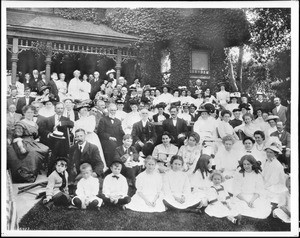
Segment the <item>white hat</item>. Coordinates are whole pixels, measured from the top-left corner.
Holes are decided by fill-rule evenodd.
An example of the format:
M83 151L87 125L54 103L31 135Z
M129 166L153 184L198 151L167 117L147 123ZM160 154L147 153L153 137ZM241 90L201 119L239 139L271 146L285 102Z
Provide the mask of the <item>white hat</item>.
M59 139L67 139L62 135L64 135L63 132L57 131L52 131L54 132L50 134L51 137Z
M117 72L113 69L112 69L108 71L107 70L106 75L109 75L111 73L115 73Z
M266 147L264 150L265 150L269 149L278 153L278 154L282 154L281 150L273 143L274 144L270 144L272 145Z
M278 116L274 115L269 115L266 120L266 121L273 120L277 120L280 118Z

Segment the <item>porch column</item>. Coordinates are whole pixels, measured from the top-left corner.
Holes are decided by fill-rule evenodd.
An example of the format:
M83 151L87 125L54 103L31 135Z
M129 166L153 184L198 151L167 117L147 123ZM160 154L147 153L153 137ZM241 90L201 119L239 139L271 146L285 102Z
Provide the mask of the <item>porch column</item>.
M122 56L122 52L121 49L117 49L117 54L116 65L115 69L116 67L116 79L118 80L121 75L120 71L121 71Z
M18 57L18 50L19 52L18 45L18 38L13 38L12 56L11 58L12 66L12 72L11 81L12 85L15 85L16 83L17 65Z
M47 53L45 61L46 65L45 74L46 72L46 80L48 81L50 80L51 66L52 49L52 47L51 42L47 42Z

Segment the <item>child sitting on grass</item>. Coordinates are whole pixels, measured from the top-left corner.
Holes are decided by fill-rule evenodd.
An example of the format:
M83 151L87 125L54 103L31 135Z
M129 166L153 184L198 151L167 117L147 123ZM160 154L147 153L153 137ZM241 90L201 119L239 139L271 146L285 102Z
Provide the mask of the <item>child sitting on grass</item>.
M92 174L93 173L92 166L88 163L84 163L80 165L80 170L82 177L78 182L76 192L75 190L76 195L72 200L72 205L74 205L78 208L85 209L89 208L90 209L95 209L99 210L101 206L103 201L98 197L97 196L99 192L99 187L100 187L98 178L93 177Z
M66 170L67 168L67 158L63 157L59 157L56 159L55 170L49 175L46 190L46 197L43 201L43 202L45 206L49 211L54 206L52 205L62 206L66 206L70 203L70 198L68 192L68 174Z
M114 205L121 206L124 210L123 206L131 201L131 197L127 196L128 190L128 186L126 178L121 174L120 173L122 169L122 161L118 160L114 160L110 166L110 170L113 172L104 178L103 185L102 193L99 198L103 199L103 201L105 205Z
M206 213L210 216L212 216L220 218L225 217L233 223L239 225L240 225L241 216L240 215L238 211L233 207L232 206L230 199L230 197L228 193L221 184L221 183L225 181L225 179L221 171L215 170L210 174L209 179L213 182L213 186L209 189L208 196L208 203L209 203L205 210Z
M278 208L276 208L273 212L273 217L281 219L282 221L286 223L290 223L291 221L291 209L290 205L291 201L290 202L291 197L290 188L290 178L289 176L286 180L286 186L288 189L288 190L285 194L281 202L278 204Z
M137 190L135 195L132 198L131 202L127 205L124 206L127 208L135 211L146 212L161 212L165 211L165 207L162 201L162 177L156 169L156 161L153 156L148 155L145 160L145 164L146 170L141 173L137 176L136 185Z

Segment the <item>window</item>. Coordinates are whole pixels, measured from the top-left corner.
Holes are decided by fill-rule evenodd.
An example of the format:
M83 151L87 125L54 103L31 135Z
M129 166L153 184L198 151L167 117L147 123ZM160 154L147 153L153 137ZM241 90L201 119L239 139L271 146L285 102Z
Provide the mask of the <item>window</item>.
M210 60L208 51L194 50L191 53L191 69L190 73L194 74L205 75L209 75L210 73L210 71L209 66L210 66L209 62Z

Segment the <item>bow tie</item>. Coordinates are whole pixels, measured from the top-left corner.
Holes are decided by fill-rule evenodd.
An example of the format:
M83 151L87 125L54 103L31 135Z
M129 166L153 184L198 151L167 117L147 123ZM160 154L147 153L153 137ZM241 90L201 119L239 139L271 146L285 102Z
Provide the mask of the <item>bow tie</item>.
M18 97L12 97L12 99L16 99Z
M119 176L114 175L111 177L118 179L119 179Z
M251 151L246 151L247 153L251 153Z

